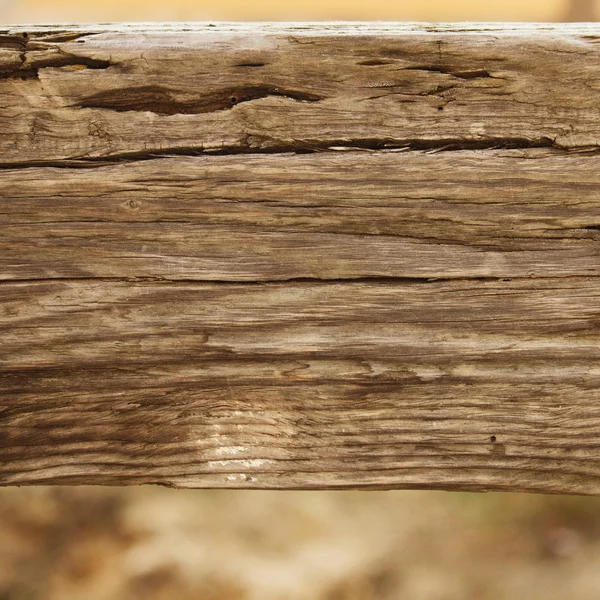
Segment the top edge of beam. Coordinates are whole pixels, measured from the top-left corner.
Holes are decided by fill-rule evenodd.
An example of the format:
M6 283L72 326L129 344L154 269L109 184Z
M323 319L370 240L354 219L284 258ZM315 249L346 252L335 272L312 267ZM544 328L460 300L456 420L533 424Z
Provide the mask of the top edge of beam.
M352 22L342 21L320 22L214 22L95 23L72 23L4 25L0 27L0 34L18 34L24 32L45 34L62 33L69 31L84 33L194 33L227 32L238 33L257 32L265 34L288 34L312 36L335 35L363 35L392 36L412 34L481 34L492 33L496 35L600 35L600 23L570 23L466 22L444 23L379 21L369 22Z

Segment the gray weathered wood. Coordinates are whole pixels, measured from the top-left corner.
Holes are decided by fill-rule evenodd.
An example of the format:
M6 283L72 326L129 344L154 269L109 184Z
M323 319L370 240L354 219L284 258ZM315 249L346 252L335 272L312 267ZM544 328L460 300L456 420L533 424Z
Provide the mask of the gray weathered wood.
M61 483L159 483L176 486L274 488L425 488L600 493L600 153L600 26L222 25L196 25L6 28L0 31L0 484Z

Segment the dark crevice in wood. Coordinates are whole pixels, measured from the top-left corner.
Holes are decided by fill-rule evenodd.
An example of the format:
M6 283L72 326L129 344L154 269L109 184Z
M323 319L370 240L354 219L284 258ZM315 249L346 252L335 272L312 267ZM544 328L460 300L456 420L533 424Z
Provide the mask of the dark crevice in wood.
M37 61L27 64L26 50L21 53L22 68L2 73L0 73L0 79L39 79L39 74L42 69L47 68L59 68L70 67L92 69L106 69L111 65L110 61L104 60L94 59L87 57L78 56L62 51L60 56L53 56L47 60Z
M40 32L32 32L29 36L35 41L50 43L62 43L66 42L79 41L83 38L99 35L102 32L75 32L67 30L62 31L55 31L50 33ZM27 33L23 33L24 37L28 35Z
M24 50L27 43L27 38L25 34L17 36L8 36L0 35L0 49L3 50L15 51L20 52Z
M222 90L218 92L199 97L182 97L176 92L160 86L147 86L112 90L96 94L83 100L75 106L82 108L90 108L110 110L121 112L151 112L162 115L189 114L197 114L214 112L232 109L236 105L254 100L275 96L302 102L317 102L323 99L321 96L303 91L284 89L274 86L261 84L236 87ZM254 66L263 66L256 63Z
M132 162L160 159L181 156L189 157L238 155L243 154L307 154L329 152L367 151L402 151L443 152L479 150L483 151L529 149L549 149L567 153L573 151L555 144L551 138L542 138L535 140L520 138L492 138L485 140L452 139L418 140L362 139L322 140L296 140L286 143L276 140L263 139L256 136L249 136L245 143L217 148L206 148L202 146L163 148L93 157L77 157L46 161L26 161L10 163L0 163L0 169L21 169L45 167L58 168L91 168L106 164ZM598 147L582 147L575 149L579 152L595 153L600 151Z
M593 275L583 277L578 275L570 276L519 277L483 276L431 277L365 275L336 278L320 277L294 277L273 279L233 280L200 278L175 278L139 276L117 277L61 277L10 279L0 280L0 286L4 286L20 284L43 284L59 282L82 283L125 283L142 284L147 283L158 284L234 285L232 286L263 285L284 285L297 283L316 284L356 284L367 283L379 285L409 285L438 284L468 282L507 282L529 280L550 280L557 281L569 279L592 279Z
M244 62L235 65L236 67L240 67L255 68L266 66L266 63L260 62Z
M389 64L393 61L391 61L382 59L378 59L377 58L373 59L368 59L361 61L358 62L357 65L364 66L379 66Z
M20 70L13 71L9 73L0 73L0 80L11 79L19 79L23 80L30 79L37 79L38 75L37 71L33 70L19 69Z
M488 71L484 70L479 70L475 69L477 70L472 70L458 71L451 73L454 76L463 79L467 79L467 80L479 78L494 78Z
M450 75L457 78L469 80L469 79L484 78L494 78L487 70L481 69L464 70L458 69L455 70L447 67L437 66L413 66L409 67L406 67L405 70L418 71L435 72Z

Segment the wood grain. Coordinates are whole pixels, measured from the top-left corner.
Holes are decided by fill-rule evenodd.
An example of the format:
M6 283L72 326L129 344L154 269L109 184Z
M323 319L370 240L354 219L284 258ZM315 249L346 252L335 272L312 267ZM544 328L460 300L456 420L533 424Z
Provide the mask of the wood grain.
M600 30L597 26L221 25L5 28L0 36L0 484L75 483L157 483L180 487L315 488L422 488L600 494Z

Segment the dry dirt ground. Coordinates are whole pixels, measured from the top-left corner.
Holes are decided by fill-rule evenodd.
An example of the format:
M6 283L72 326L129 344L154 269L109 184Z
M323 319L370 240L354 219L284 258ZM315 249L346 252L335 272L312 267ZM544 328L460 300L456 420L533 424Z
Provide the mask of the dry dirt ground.
M596 599L600 598L600 499L504 494L459 494L428 492L281 492L173 490L160 488L38 488L0 489L0 600L189 600L455 600L520 600Z

